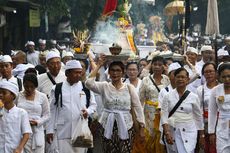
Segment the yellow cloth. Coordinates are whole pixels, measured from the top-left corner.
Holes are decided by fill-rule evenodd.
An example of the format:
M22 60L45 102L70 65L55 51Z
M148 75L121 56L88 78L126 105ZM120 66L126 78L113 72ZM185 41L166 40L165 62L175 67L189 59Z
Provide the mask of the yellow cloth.
M134 142L132 153L166 153L164 145L160 144L161 134L159 130L160 118L160 112L156 112L155 115L153 127L153 135L151 135L149 131L146 128L145 133L145 138L146 140L144 144L140 142L138 137L135 137ZM158 106L158 102L146 101L145 103L152 106L156 107Z

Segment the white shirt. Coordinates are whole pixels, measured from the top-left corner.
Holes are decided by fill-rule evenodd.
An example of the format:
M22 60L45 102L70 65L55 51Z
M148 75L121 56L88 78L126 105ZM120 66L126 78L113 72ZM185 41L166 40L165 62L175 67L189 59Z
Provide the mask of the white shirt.
M167 95L168 93L174 89L172 88L171 84L169 84L167 87L160 90L160 92L158 97L159 106L158 107L161 108L161 104L162 104L162 102L165 95ZM167 90L166 89L167 88ZM168 91L167 91L168 90Z
M23 134L28 133L32 133L31 129L27 112L24 110L15 106L9 110L9 111L5 109L4 108L3 117L0 117L0 149L1 153L12 153L14 149L16 149L20 143L21 140L23 136Z
M210 89L208 88L206 83L203 85L198 87L197 90L197 94L200 100L201 104L201 107L202 111L204 106L204 110L207 111L208 111L209 102L210 98L211 92L212 89Z
M38 91L39 91L46 94L49 98L50 97L50 93L53 86L53 83L52 83L47 75L47 73L44 73L38 76L38 89L37 87ZM60 70L58 74L55 78L54 76L53 78L57 84L58 83L63 82L66 78L65 74L61 71Z
M17 106L26 110L28 114L30 120L34 120L37 121L37 126L33 126L31 127L33 132L32 139L32 148L34 149L37 147L43 146L45 145L44 136L44 129L43 125L47 122L50 116L50 111L49 104L47 96L43 93L39 92L40 91L35 90L35 96L33 101L29 100L26 99L23 93L24 92L20 92L16 101Z
M35 66L29 63L25 64L19 64L14 68L12 72L14 76L18 78L23 79L24 75L24 72L29 68L35 68Z
M27 62L35 66L39 64L39 51L32 51L34 52L29 53L31 52L27 52Z
M200 78L199 80L198 78L192 82L189 84L188 84L187 88L194 93L196 93L197 88L201 85L202 82ZM195 75L196 75L188 65L185 65L184 68L188 71L189 75L190 80L191 79L195 77ZM195 67L196 73L198 73L202 78L201 71L202 67L198 65L200 64L196 63Z
M217 114L219 111L219 116L217 128L217 134L223 134L224 137L229 136L230 128L229 129L230 117L230 94L225 94L224 87L223 83L213 88L210 95L209 108L208 115L209 113L208 124L208 132L211 133L215 133L215 129L217 120ZM223 101L218 101L219 97L223 97Z
M139 94L140 84L141 86L142 80L138 78L138 82L136 87L134 86L135 87L135 91ZM128 77L125 81L125 83L131 84L129 79Z
M8 81L16 85L16 87L17 85L19 89L18 79L20 78L17 78L13 76L11 78L7 80L6 78L2 78L1 81L4 80ZM22 90L24 88L23 85L22 79L20 79L21 81L22 84L21 85Z
M43 127L43 124L48 121L48 120L50 116L50 109L49 105L50 105L48 101L47 96L45 94L38 91L35 91L35 96L33 101L29 100L26 99L23 93L24 92L20 92L16 101L17 106L26 110L28 114L30 120L36 120L38 123L38 128L39 126Z
M83 91L82 82L80 81L76 83L71 86L67 81L64 81L62 87L62 102L63 106L61 108L60 104L57 111L57 105L54 105L55 101L56 101L55 96L55 86L52 88L50 100L51 102L50 106L51 112L51 118L48 123L47 133L54 133L54 130L57 129L57 136L59 140L64 139L70 139L74 130L74 129L78 123L82 111L80 111L84 109L88 110L87 111L89 115L95 112L97 104L96 106L95 98L92 92L90 92L90 106L86 109L86 104L87 103L86 98L85 92ZM59 104L61 100L59 98Z
M176 89L171 90L168 94L164 96L164 98L162 102L162 109L161 107L162 112L161 119L162 125L166 123L171 125L171 126L175 127L179 124L178 123L188 124L193 123L196 125L196 129L198 130L202 130L203 128L203 124L202 115L200 107L200 103L199 99L197 95L191 92L181 104L175 112L169 119L168 116L170 112L179 100L179 95Z

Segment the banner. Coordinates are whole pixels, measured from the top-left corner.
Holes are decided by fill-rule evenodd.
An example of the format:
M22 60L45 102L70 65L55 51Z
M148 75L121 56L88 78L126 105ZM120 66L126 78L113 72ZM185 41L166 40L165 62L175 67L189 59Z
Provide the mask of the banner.
M39 9L30 9L29 12L29 27L40 27L40 13Z

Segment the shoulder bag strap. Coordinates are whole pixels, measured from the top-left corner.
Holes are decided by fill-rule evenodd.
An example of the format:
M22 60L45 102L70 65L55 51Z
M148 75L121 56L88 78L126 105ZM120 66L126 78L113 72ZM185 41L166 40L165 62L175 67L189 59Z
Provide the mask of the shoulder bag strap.
M185 92L176 104L170 112L168 116L169 119L175 112L181 104L186 98L189 94L191 92L187 90Z
M56 84L55 80L54 80L49 72L46 73L48 77L54 86Z
M204 84L202 87L202 98L203 110L203 115L205 112L205 108L204 104L205 106L204 99Z
M60 98L60 107L62 107L62 83L63 85L62 81L61 83L56 84L55 91L55 101L54 105L58 105L56 106L59 107L59 96Z
M160 91L160 90L155 82L151 76L151 74L149 77L152 82L156 88L159 93Z

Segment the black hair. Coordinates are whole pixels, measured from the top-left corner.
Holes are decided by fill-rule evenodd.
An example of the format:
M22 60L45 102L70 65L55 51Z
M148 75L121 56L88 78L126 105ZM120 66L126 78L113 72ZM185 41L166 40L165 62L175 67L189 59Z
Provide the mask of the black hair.
M181 67L181 68L176 69L174 73L175 78L181 71L185 71L186 72L186 76L189 77L189 73L188 72L185 68Z
M123 74L125 71L125 65L120 61L116 61L112 62L109 66L109 72L110 70L113 66L119 66L122 70Z
M208 65L212 65L213 66L215 71L217 70L217 67L215 63L211 62L208 62L204 64L202 68L202 72L201 70L203 76L204 74L204 70Z
M37 65L36 67L35 65L35 68L38 72L40 74L46 73L46 71L47 71L45 67L41 65Z
M136 65L139 72L139 66L137 62L135 61L129 61L128 63L127 61L126 68L127 70L128 68L131 64L132 64Z
M25 83L25 81L29 81L33 83L36 88L38 87L38 81L37 76L33 73L28 73L24 75L23 79L23 83Z
M218 69L218 75L220 76L223 71L226 70L230 70L230 63L224 63L220 65Z
M25 74L32 73L36 75L37 75L37 72L35 68L29 68L23 73Z
M165 61L164 58L160 56L156 56L152 59L152 63L156 62L157 61L162 62L164 65Z

